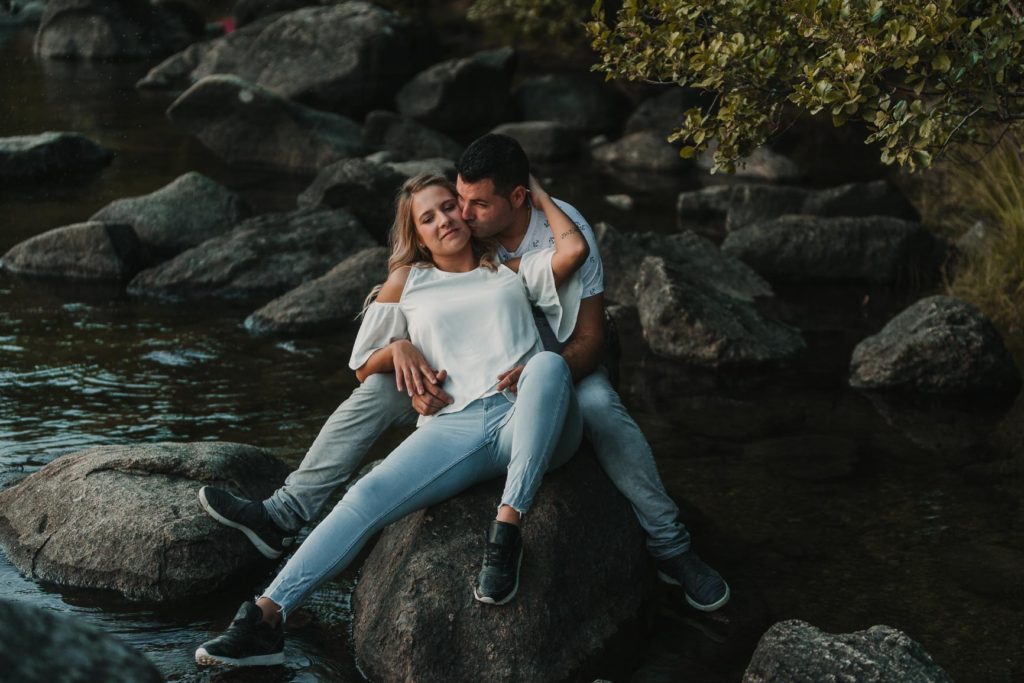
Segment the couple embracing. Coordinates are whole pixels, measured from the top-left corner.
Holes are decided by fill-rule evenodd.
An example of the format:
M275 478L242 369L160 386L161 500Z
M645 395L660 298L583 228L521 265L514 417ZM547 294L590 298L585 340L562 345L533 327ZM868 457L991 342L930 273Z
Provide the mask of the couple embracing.
M435 505L484 480L505 476L505 486L495 518L487 528L483 562L473 589L475 600L496 606L512 601L518 588L522 546L519 526L546 472L568 461L586 434L600 464L637 514L662 581L679 586L691 606L704 611L716 610L729 600L728 584L690 549L690 538L660 480L648 443L623 406L601 363L604 342L603 269L591 228L572 206L551 198L530 174L528 159L516 140L491 133L473 142L458 161L456 186L440 175L421 175L408 180L399 191L391 234L387 281L370 296L349 362L362 384L331 415L296 471L266 501L248 501L211 486L199 490L200 503L215 520L242 531L265 557L280 557L301 527L313 522L331 493L355 472L372 444L390 427L415 423L418 428L379 465L357 482L310 534L256 601L243 603L227 630L195 651L197 664L246 666L283 664L283 622L316 588L346 568L369 538L383 527L419 509Z

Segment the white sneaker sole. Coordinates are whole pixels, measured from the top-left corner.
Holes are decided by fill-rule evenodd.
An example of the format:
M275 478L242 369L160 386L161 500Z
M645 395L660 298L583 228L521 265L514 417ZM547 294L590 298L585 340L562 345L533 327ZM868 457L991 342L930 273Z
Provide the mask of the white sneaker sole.
M692 599L690 595L684 590L684 594L687 602L691 607L700 611L709 612L715 611L725 605L729 600L731 596L729 585L723 581L726 587L726 591L723 597L711 604L701 604ZM658 578L663 582L668 584L682 587L680 583L670 576L658 570Z
M195 651L195 660L198 666L215 666L219 665L234 666L272 666L284 664L284 656L283 652L266 655L259 655L237 659L233 658L209 654L202 646Z
M249 528L224 517L214 510L207 501L205 495L205 487L201 487L198 493L198 497L201 505L206 512L214 519L223 525L239 530L243 533L263 556L269 559L278 559L283 553L273 548L267 544L254 532Z
M482 603L494 605L504 605L511 601L516 595L518 590L521 565L523 553L521 548L517 561L516 570L516 581L511 591L506 597L499 601L495 600L488 596L482 596L478 591L478 587L474 584L474 598L478 601Z

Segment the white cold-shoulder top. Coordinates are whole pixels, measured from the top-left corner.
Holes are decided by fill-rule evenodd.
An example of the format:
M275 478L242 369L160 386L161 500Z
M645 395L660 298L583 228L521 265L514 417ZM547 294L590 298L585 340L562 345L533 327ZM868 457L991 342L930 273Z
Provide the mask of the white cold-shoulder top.
M459 412L475 400L497 393L497 375L525 362L543 348L531 309L531 303L542 311L560 341L567 339L574 328L579 308L581 284L576 272L556 289L550 265L554 249L545 249L528 252L521 259L518 274L502 264L494 271L482 267L463 273L444 272L433 267L412 267L398 303L373 303L367 308L349 361L352 369L361 368L375 351L398 339L408 338L423 354L432 367L449 372L444 387L455 401L436 414Z

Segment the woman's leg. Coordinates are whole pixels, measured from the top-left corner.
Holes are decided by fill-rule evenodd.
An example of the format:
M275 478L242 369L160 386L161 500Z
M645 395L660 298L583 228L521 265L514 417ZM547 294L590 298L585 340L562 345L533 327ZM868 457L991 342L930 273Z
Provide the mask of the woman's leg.
M506 482L497 518L489 527L483 565L474 588L475 599L490 604L506 604L516 595L522 554L522 543L518 525L519 519L530 507L545 472L566 462L576 451L581 440L582 422L575 398L571 374L565 361L557 354L542 352L528 362L519 380L518 395L511 418L499 429L494 449L500 461L508 463Z
M332 511L313 531L262 595L273 602L286 616L317 587L344 569L372 535L388 524L412 512L445 500L476 483L501 474L501 465L490 454L484 420L478 405L474 403L459 413L439 416L412 434L379 465L352 487Z

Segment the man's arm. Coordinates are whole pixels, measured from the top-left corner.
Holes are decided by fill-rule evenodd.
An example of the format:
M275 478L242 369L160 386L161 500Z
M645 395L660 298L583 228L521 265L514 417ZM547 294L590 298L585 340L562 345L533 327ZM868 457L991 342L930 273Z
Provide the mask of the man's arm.
M568 364L575 383L591 374L601 362L604 349L604 317L603 294L597 294L581 300L575 327L561 354Z

